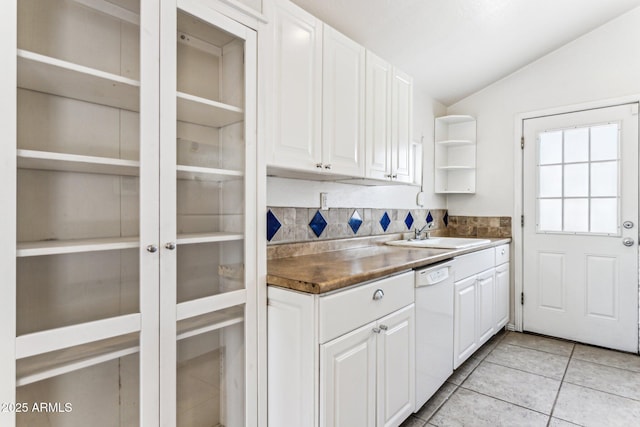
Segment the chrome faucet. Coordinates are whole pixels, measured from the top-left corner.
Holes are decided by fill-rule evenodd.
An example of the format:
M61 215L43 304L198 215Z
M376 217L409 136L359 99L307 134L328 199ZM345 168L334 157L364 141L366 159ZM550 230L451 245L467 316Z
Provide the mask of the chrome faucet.
M415 235L414 240L423 240L430 239L430 229L432 229L435 225L434 221L426 223L423 227L422 227L418 229L417 226L414 230ZM425 233L425 237L422 237L422 234L425 229L428 229Z

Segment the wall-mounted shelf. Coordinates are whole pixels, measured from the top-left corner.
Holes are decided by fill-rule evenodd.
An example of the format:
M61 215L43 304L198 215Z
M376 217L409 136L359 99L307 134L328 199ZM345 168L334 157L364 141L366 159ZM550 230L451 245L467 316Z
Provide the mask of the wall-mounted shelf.
M476 170L476 121L474 117L466 115L450 115L441 117L435 118L435 149L434 158L435 180L435 192L443 194L475 194Z

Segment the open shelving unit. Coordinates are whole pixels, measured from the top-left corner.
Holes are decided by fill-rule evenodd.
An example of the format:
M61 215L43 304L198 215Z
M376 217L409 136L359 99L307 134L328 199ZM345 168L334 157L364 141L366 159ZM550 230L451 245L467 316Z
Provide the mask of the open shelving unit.
M434 158L435 192L443 194L469 193L475 193L476 179L476 121L474 117L466 115L449 115L435 118L435 141Z

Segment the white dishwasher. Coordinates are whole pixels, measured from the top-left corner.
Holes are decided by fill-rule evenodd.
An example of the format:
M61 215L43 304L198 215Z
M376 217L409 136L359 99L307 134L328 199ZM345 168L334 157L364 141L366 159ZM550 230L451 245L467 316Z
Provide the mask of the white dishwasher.
M415 290L416 374L416 400L415 411L419 410L424 404L439 388L453 372L454 291L453 268L455 261L450 260L415 271Z

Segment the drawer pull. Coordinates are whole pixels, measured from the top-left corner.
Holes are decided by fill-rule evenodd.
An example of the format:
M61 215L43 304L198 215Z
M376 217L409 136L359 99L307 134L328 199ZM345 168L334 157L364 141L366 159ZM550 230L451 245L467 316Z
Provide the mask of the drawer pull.
M373 300L380 300L384 297L384 293L382 289L378 289L374 292L373 296Z

